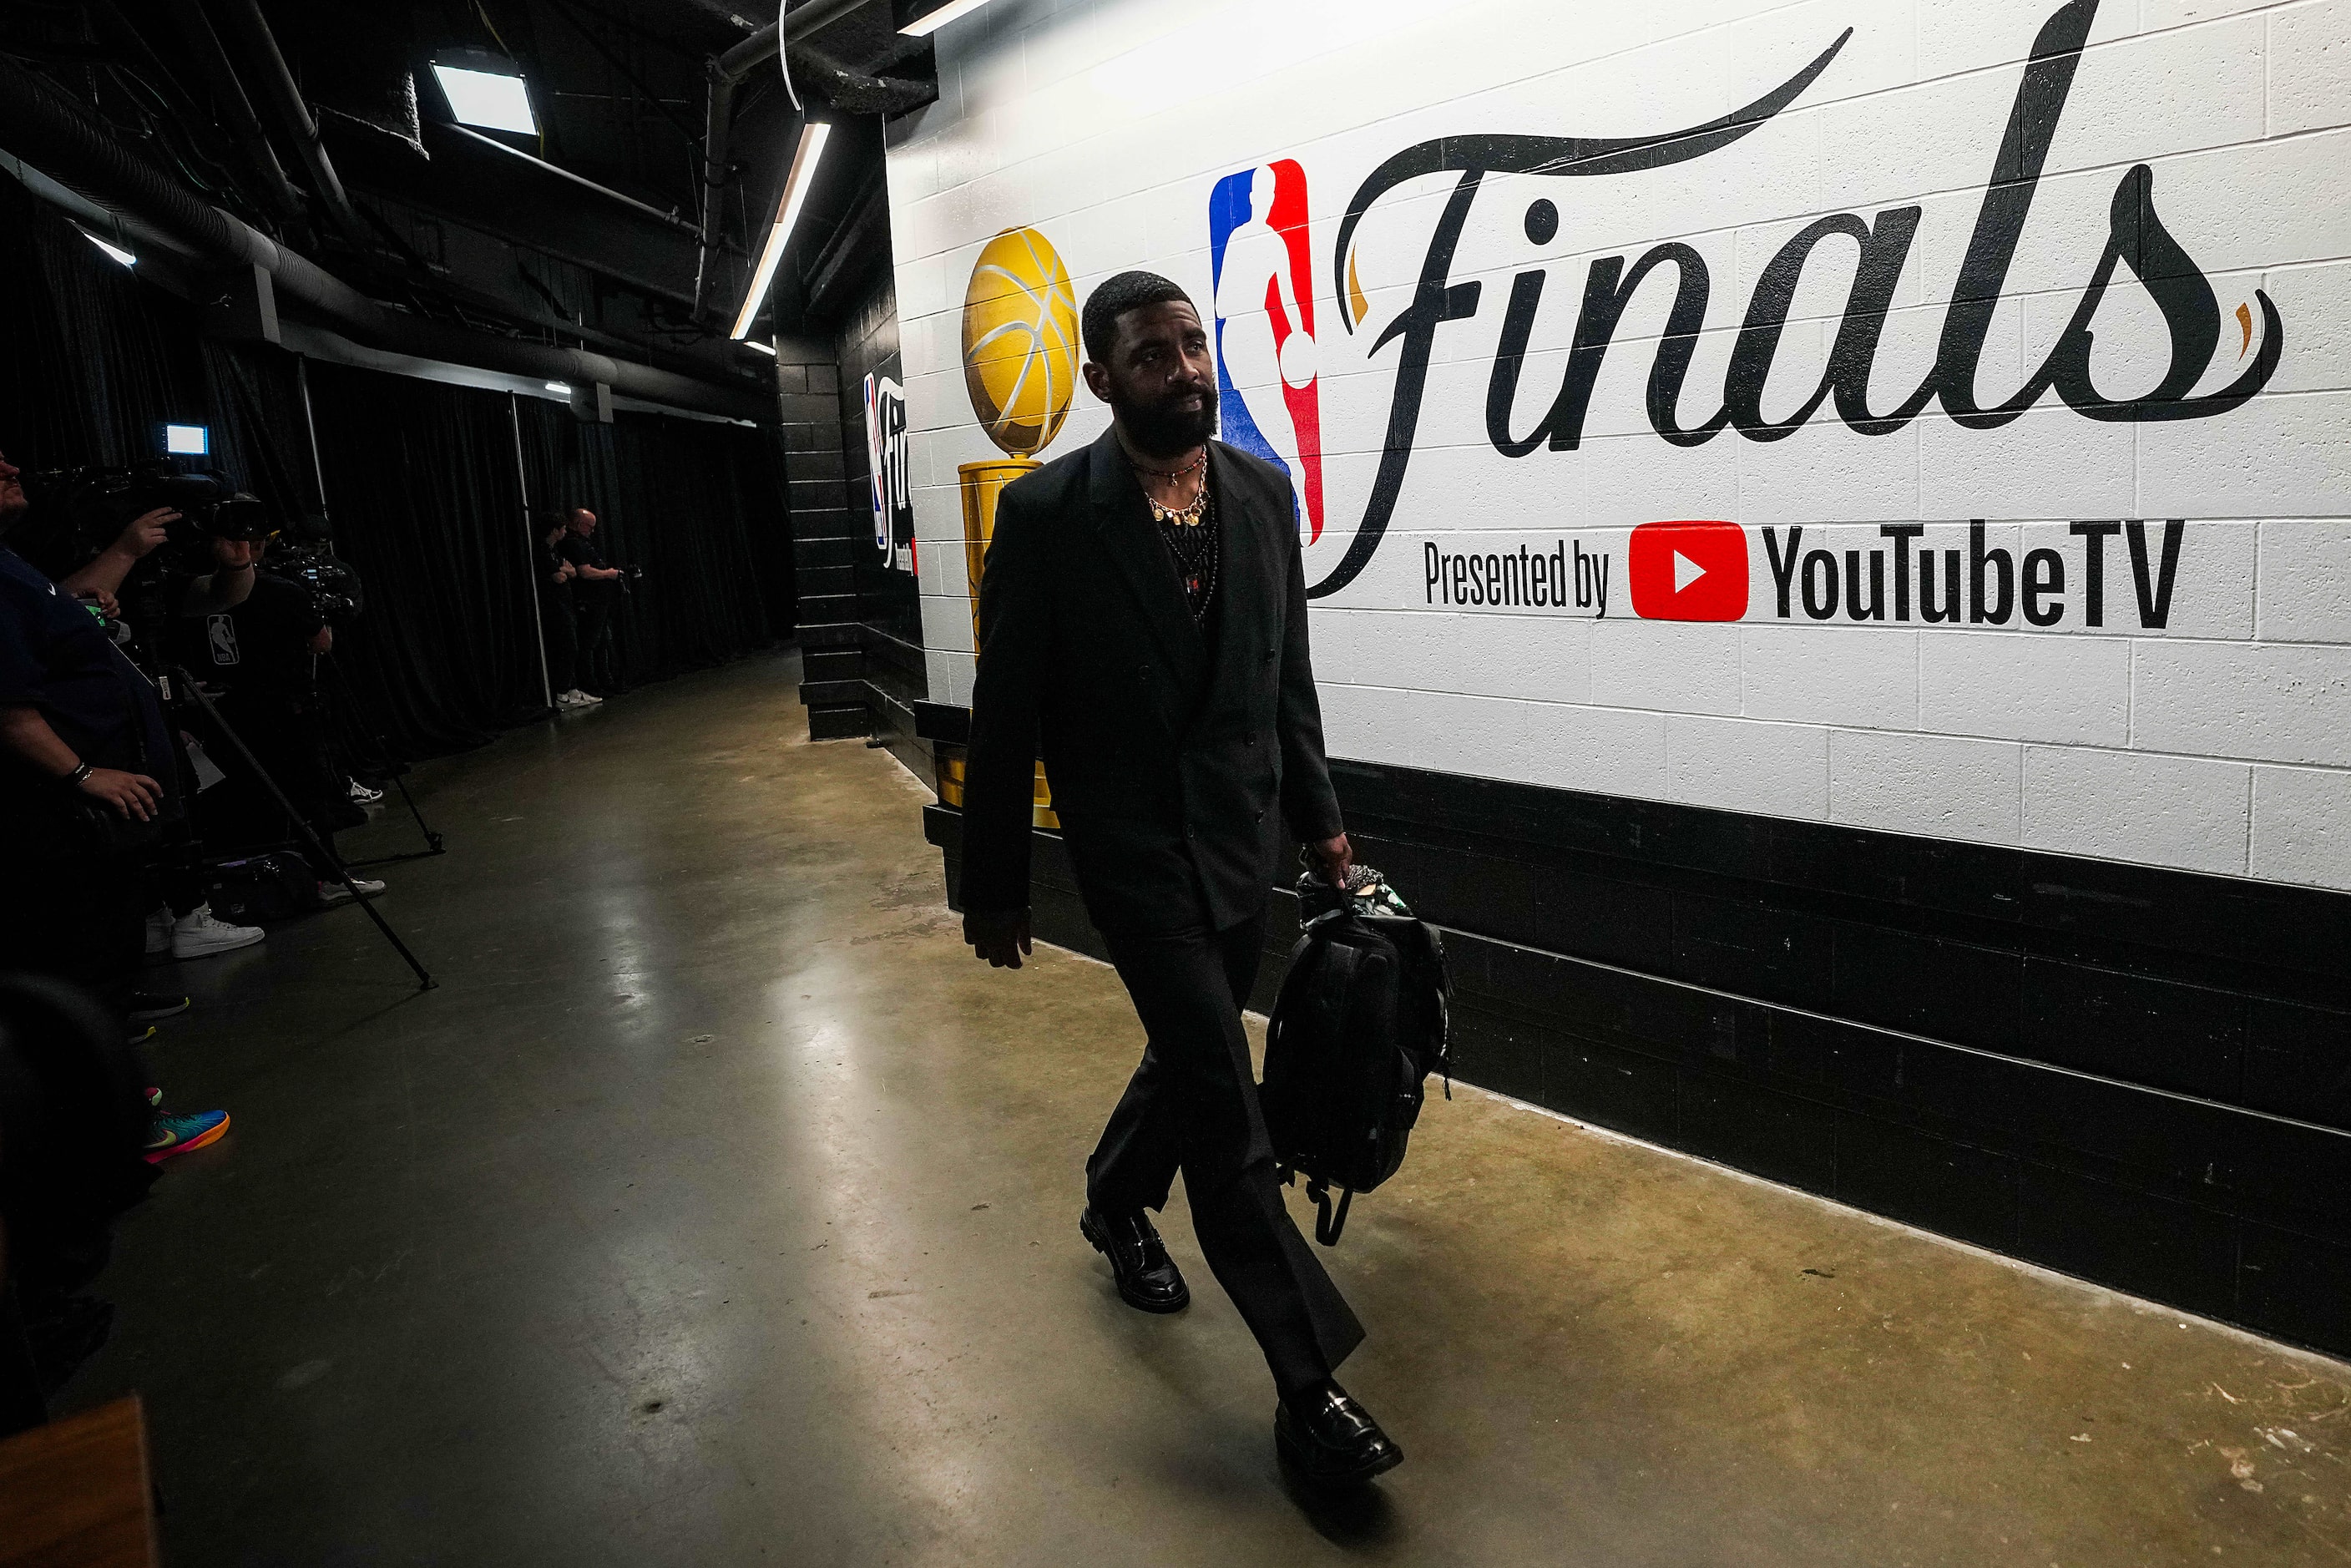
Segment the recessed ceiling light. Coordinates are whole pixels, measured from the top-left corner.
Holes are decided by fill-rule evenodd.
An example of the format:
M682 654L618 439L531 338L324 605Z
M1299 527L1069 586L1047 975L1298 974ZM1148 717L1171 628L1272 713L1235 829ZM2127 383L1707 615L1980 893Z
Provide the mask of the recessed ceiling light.
M548 382L543 384L548 392L560 395L569 396L572 394L573 389L570 385L558 382Z
M436 62L432 66L455 118L462 124L526 135L539 133L524 80L519 74Z

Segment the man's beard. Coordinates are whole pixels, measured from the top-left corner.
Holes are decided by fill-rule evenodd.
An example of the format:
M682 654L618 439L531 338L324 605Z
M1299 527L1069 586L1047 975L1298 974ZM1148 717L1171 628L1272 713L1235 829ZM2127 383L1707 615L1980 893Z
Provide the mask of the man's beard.
M1196 411L1176 406L1190 392L1176 392L1158 403L1144 403L1119 396L1110 400L1119 424L1132 444L1144 455L1167 459L1198 447L1215 432L1218 395L1213 383L1197 389L1202 402Z

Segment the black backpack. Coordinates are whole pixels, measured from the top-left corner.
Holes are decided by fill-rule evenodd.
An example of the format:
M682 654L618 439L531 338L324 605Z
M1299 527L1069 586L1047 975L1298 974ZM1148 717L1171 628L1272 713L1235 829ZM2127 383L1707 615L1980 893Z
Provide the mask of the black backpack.
M1353 1193L1373 1190L1398 1169L1423 1103L1426 1076L1442 1071L1450 1099L1447 1002L1451 983L1437 931L1417 919L1376 873L1358 866L1343 894L1311 872L1296 885L1305 923L1270 1018L1260 1093L1264 1116L1284 1183L1302 1172L1318 1209L1317 1240L1331 1247L1340 1239ZM1328 1189L1342 1189L1334 1209Z

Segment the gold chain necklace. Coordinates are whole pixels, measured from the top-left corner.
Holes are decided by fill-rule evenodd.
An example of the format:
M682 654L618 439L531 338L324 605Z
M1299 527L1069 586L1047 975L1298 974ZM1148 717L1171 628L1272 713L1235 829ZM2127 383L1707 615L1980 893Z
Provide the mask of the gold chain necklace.
M1202 473L1199 487L1191 502L1181 507L1169 507L1161 503L1145 489L1145 497L1157 522L1186 527L1197 527L1201 521L1207 503L1207 487L1205 472L1207 451L1205 443L1192 461L1175 470L1155 469L1136 462L1131 453L1126 455L1129 465L1140 475L1146 475L1166 480L1176 480L1195 472Z

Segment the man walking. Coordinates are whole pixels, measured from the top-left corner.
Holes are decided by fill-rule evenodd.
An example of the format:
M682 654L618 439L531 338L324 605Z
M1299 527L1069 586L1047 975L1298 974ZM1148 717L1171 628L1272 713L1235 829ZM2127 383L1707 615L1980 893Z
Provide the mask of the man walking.
M1081 322L1087 386L1113 408L1113 427L1090 446L1019 480L1002 493L981 589L980 646L967 763L962 884L966 938L991 966L1017 968L1030 945L1028 898L1033 765L1041 754L1085 903L1144 1026L1148 1045L1088 1165L1082 1234L1109 1259L1122 1299L1147 1312L1181 1311L1189 1293L1145 1212L1164 1207L1180 1168L1201 1250L1265 1353L1279 1395L1277 1448L1307 1480L1356 1482L1395 1467L1403 1454L1331 1375L1364 1332L1283 1207L1240 1016L1259 961L1268 893L1287 841L1304 841L1335 882L1352 859L1327 772L1309 651L1303 573L1289 481L1277 468L1213 440L1217 383L1206 330L1185 291L1159 276L1130 271L1104 282L1087 301Z

